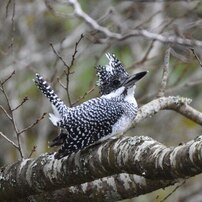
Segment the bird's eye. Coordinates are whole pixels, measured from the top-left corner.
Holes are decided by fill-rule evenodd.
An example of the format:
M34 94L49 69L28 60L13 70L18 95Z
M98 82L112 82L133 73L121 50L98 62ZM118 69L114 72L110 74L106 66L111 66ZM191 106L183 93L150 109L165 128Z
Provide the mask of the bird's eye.
M116 86L120 85L120 81L116 79L117 80L113 80L113 85Z

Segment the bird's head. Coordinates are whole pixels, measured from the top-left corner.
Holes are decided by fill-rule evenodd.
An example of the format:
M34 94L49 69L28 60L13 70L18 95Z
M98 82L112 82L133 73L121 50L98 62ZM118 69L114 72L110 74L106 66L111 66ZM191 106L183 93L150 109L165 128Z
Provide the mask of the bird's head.
M107 95L112 93L114 95L122 94L123 92L130 91L134 92L135 84L136 82L146 75L147 71L140 72L132 75L129 75L126 71L120 60L117 59L114 54L112 55L108 54L107 52L106 56L109 60L108 64L104 66L99 65L97 68L97 74L98 78L97 85L99 86L101 95Z
M116 58L114 54L110 55L112 54L107 53L106 56L108 58L109 62L107 65L103 66L100 65L96 67L96 74L98 77L97 86L99 87L101 95L105 95L115 90L119 87L121 83L125 78L129 76L129 75L124 68L124 67L120 61Z

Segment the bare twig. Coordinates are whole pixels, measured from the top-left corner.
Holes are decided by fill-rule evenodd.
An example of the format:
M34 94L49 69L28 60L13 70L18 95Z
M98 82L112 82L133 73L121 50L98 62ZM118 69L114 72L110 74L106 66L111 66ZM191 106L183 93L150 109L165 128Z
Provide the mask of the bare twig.
M12 22L12 40L11 38L12 42L12 46L14 44L14 40L15 26L15 19L14 21L15 15L15 0L11 0L13 1L13 5L12 16L11 20Z
M163 64L163 73L162 77L159 91L157 96L160 97L164 96L165 95L165 91L168 79L169 73L169 69L170 53L170 46L166 51Z
M181 91L186 88L195 86L201 84L202 84L202 80L200 79L194 79L196 80L191 80L186 82L186 83L179 85L175 87L170 88L165 91L169 94L170 94L174 92L176 92L180 90Z
M82 19L94 29L103 33L104 33L107 38L111 39L111 38L119 40L124 40L129 38L132 37L138 36L142 36L148 39L157 40L163 43L177 44L185 46L197 46L201 47L202 45L202 41L196 40L191 40L187 38L184 39L180 37L174 36L166 36L159 34L154 33L150 31L143 29L139 29L129 31L128 33L123 35L119 33L113 32L108 29L105 27L98 24L97 21L92 18L87 14L83 11L78 1L76 0L68 0L69 4L73 6L75 13L78 17ZM106 39L102 40L100 38L100 42L106 42Z
M28 99L27 95L26 97L24 97L23 101L16 107L11 110L14 111L16 110L24 104Z
M12 0L8 0L6 7L6 17L8 17L8 10Z
M18 146L17 148L20 154L21 158L23 158L23 155L21 145L19 131L16 124L14 116L11 105L10 104L9 98L4 88L4 84L10 79L11 79L15 72L12 72L9 77L2 82L0 80L1 90L6 100L7 105L10 113L10 115L8 115L9 113L2 107L1 107L11 122L16 134L17 138Z
M56 57L55 61L53 65L53 69L54 69L53 75L51 79L51 81L54 80L55 76L56 74L57 76L57 70L56 66L57 66L59 59L60 61L59 57ZM63 38L58 45L59 45L59 47L57 53L59 53L63 51L63 46L62 46L65 39L66 38ZM53 49L55 48L53 47L52 47ZM46 3L48 3L47 1Z
M61 82L59 78L57 78L57 80L61 87L66 90L66 86Z
M10 100L5 90L4 85L8 80L12 78L12 76L16 73L13 71L4 81L0 81L0 89L4 96L5 97L8 108L8 112L1 104L0 107L6 115L11 122L13 127L16 134L17 140L17 144L16 144L12 141L7 138L3 133L1 135L11 143L17 148L20 154L21 158L23 158L23 154L21 146L20 138L20 134L33 127L41 120L45 117L46 113L45 113L31 125L25 128L20 131L17 127L16 122L14 115L14 111L16 110L24 104L28 99L28 97L25 97L23 100L17 107L13 108L12 108L9 100Z
M32 150L29 156L28 157L28 158L32 158L31 157L36 150L37 146L33 146Z
M176 52L172 47L170 51L173 56L178 59L184 62L184 63L188 63L189 61L189 59L184 55L177 52Z
M187 81L187 82L174 87L167 88L165 91L166 94L169 94L176 93L176 92L184 90L186 88L192 87L197 85L202 84L202 80L200 79L195 79L197 80L193 80ZM146 99L148 99L148 100L156 96L156 92L153 92L149 93L147 95L143 96L137 101L142 102Z
M163 11L161 10L163 9L161 9L157 11L150 16L145 20L141 22L136 26L135 25L135 29L140 28L144 25L150 21L156 16Z
M0 106L0 107L4 113L5 113L9 120L12 120L12 118L8 113L5 108L1 105Z
M199 57L196 53L194 48L190 48L195 57L199 63L199 64L202 68L202 63Z
M14 74L15 74L15 70L5 79L3 80L5 81L0 81L2 87L9 79L11 79Z
M69 65L67 64L63 58L55 49L52 43L50 43L50 45L53 51L56 55L63 63L66 68L64 71L64 72L66 76L66 86L65 86L61 83L59 79L58 80L58 81L62 87L66 90L68 102L70 107L72 106L71 100L69 92L69 76L71 73L70 71L74 63L76 54L78 52L77 49L78 46L80 42L84 36L82 33L78 41L76 42L74 52L72 56L71 64Z
M76 42L73 55L72 54L72 58L71 63L69 68L71 68L73 66L75 59L75 57L78 51L77 50L78 46L80 42L84 37L84 36L82 33L78 41Z
M69 81L70 67L65 61L62 56L59 55L59 54L55 49L52 43L50 43L51 48L52 46L53 51L56 55L63 63L66 68L64 71L66 75L67 81L66 87L63 86L65 85L61 85L61 82L59 82L61 86L65 89L67 93L67 97L69 105L70 107L71 105L71 100L69 92Z
M160 201L160 202L164 202L166 200L178 189L185 184L186 180L185 180L182 182L174 188L171 192L172 193L170 193L161 200Z
M44 119L47 113L46 112L42 114L42 116L37 119L34 123L27 127L18 132L18 134L20 134L30 129L40 122L43 118Z
M71 100L69 92L69 85L70 75L70 71L73 66L75 59L75 57L78 51L77 50L79 44L82 39L83 39L84 35L82 33L78 41L76 42L74 52L72 56L72 58L70 66L68 68L67 67L65 71L66 77L66 91L69 104L70 108L72 105Z
M116 33L114 33L110 31L106 28L102 26L101 26L93 19L87 14L83 11L78 1L76 0L68 0L69 4L73 6L74 8L75 14L82 19L88 24L96 30L103 32L106 36L111 37L120 38L120 34Z
M154 48L154 43L158 40L152 40L152 41L147 50L145 53L145 55L141 58L143 59L141 59L137 62L136 62L133 64L132 64L130 68L136 66L134 65L138 65L144 63L147 59L149 55L152 50L153 46ZM159 33L160 34L172 23L173 23L175 19L171 19L170 21L163 26Z
M66 68L69 68L69 66L65 61L61 55L57 52L52 43L50 43L50 45L54 53L63 63Z
M19 146L17 145L11 140L7 137L0 131L0 135L10 143L17 149L19 150Z

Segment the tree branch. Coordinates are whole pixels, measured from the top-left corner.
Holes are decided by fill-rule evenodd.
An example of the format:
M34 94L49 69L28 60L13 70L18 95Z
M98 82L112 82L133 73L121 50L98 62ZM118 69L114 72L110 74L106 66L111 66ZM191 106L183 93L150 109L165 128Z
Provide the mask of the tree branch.
M159 91L157 96L160 97L161 97L165 96L165 92L167 84L169 74L169 70L170 56L170 46L166 51L164 58L163 69L163 73L162 77Z
M194 40L186 38L182 38L177 36L166 36L159 34L154 33L150 31L142 29L129 30L127 34L122 34L110 31L110 30L103 26L99 25L97 21L92 18L86 13L82 10L81 6L77 0L68 0L69 4L74 8L75 15L82 19L83 20L94 29L102 33L109 39L124 40L131 37L143 36L144 37L151 40L155 40L159 41L163 43L167 43L177 45L175 44L186 46L196 46L201 47L202 45L202 41L198 40ZM104 40L100 39L99 41L101 42L105 42L105 38Z
M189 106L188 108L188 104L190 104L192 100L191 99L177 96L170 96L168 97L163 97L153 100L139 108L138 113L135 119L133 124L139 123L141 121L146 118L148 118L154 115L161 110L168 109L174 110L180 113L183 113L183 108L185 108L190 112L187 114L183 114L184 116L193 120L192 117L194 117L195 110L191 107ZM195 120L197 116L197 123L201 125L202 125L202 115L201 113L197 111L198 112L196 115Z
M20 201L20 202L24 202L30 201L30 199L37 201L43 201L45 200L49 202L53 202L57 200L57 202L69 202L79 200L77 201L88 202L95 201L95 195L96 197L96 201L105 202L121 200L130 198L154 191L160 188L164 188L171 185L175 184L178 180L153 180L147 179L141 176L122 173L114 176L106 177L90 182L75 186L64 188L51 192L46 192L38 195L30 196Z
M162 97L154 100L145 105L140 108L136 117L133 124L134 125L139 122L146 118L150 117L154 115L161 110L167 109L169 110L173 110L179 113L198 124L202 126L202 113L198 111L190 106L188 105L190 104L192 100L191 99L177 96L170 96L168 97Z
M1 171L0 176L1 182L0 198L5 200L33 195L45 191L52 191L64 187L74 186L83 183L108 176L125 172L127 173L141 175L149 179L162 180L166 179L171 180L193 176L202 172L202 136L199 137L187 143L187 144L178 146L174 148L169 148L154 140L148 137L136 137L123 137L117 140L112 140L100 145L95 146L59 160L55 160L53 155L44 154L36 159L26 159L5 167Z

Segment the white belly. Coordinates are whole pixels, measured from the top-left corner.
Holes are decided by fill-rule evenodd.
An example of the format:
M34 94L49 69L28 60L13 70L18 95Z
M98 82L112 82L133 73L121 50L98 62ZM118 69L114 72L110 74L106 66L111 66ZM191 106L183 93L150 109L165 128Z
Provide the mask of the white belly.
M127 130L132 123L132 118L128 116L124 115L119 119L119 120L112 128L112 132L111 136L113 136L117 134L121 134Z
M108 135L103 137L99 140L96 142L102 142L108 139L114 137L112 136L120 135L124 132L129 128L130 124L132 124L132 120L134 120L130 117L125 115L123 115L119 120L112 128L112 133Z

